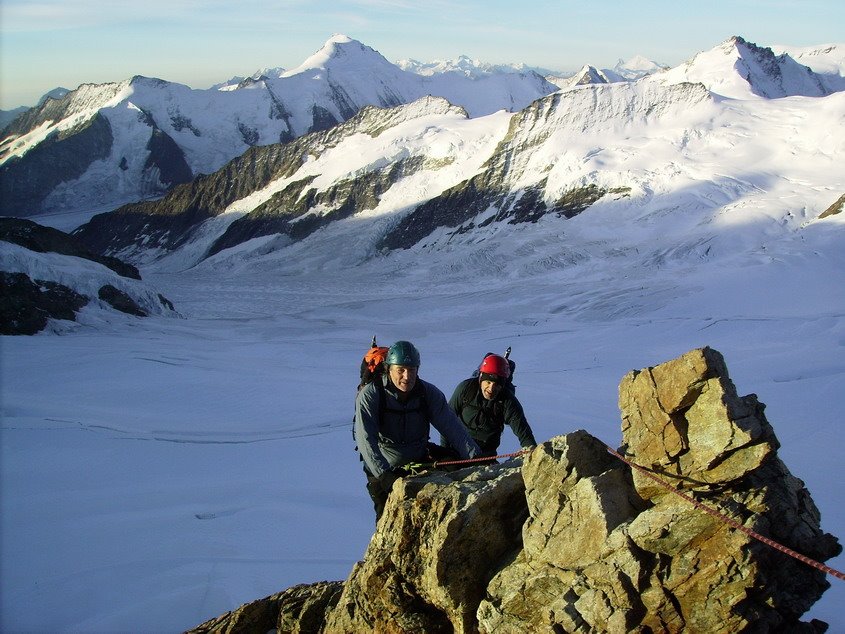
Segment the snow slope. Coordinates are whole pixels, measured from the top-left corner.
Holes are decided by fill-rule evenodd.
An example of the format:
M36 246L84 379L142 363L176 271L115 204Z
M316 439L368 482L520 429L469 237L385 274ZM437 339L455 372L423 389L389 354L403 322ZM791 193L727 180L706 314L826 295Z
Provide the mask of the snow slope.
M845 525L841 493L843 440L839 424L845 390L845 294L843 290L843 221L834 217L785 232L751 213L723 226L720 234L771 235L762 246L707 259L693 253L657 262L628 248L617 218L605 214L547 221L499 233L498 238L448 252L403 251L356 268L326 265L339 260L316 245L334 248L360 234L351 228L272 255L174 273L145 273L145 279L173 300L185 319L122 319L106 323L92 317L56 336L2 337L2 426L0 430L3 557L0 626L3 631L179 631L246 602L300 582L344 578L363 553L373 527L373 514L349 431L358 361L374 333L383 343L411 338L423 353L422 375L449 392L486 351L513 347L518 390L538 440L582 428L615 446L621 438L615 386L628 370L652 365L704 344L722 351L740 393L757 392L781 441L784 463L805 483L821 511L823 528L843 538ZM810 613L841 631L845 586L832 578L833 587ZM605 255L573 257L571 243L589 234ZM516 439L507 433L502 451L516 450ZM654 235L653 248L673 249ZM845 556L828 563L843 570Z

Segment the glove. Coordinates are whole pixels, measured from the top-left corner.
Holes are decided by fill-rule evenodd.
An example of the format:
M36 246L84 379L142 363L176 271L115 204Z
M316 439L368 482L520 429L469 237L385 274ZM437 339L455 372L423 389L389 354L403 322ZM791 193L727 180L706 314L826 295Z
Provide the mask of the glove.
M407 475L407 471L400 468L394 468L381 474L378 479L380 485L385 492L389 494L396 480Z

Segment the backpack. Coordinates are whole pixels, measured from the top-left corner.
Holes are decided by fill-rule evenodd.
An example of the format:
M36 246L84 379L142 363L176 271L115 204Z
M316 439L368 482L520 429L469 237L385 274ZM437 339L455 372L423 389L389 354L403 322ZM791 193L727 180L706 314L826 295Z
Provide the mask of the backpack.
M374 335L370 348L366 353L363 358L360 365L360 375L358 389L359 390L369 383L382 377L384 370L384 364L389 348L377 345L376 338Z

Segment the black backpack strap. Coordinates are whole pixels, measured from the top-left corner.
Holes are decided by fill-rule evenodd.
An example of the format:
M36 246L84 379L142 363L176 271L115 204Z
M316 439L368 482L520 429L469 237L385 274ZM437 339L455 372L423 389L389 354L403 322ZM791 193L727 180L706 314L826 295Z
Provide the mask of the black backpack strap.
M480 385L476 375L470 378L477 380L468 381L465 385L461 393L461 401L464 406L471 404L475 399L480 389Z
M430 416L431 413L428 408L426 389L419 380L412 390L412 396L417 396L419 400L418 406L412 409L402 409L392 408L387 405L386 390L382 379L374 380L380 398L379 407L379 427L381 430L384 426L384 415L386 411L391 411L403 414L422 411Z

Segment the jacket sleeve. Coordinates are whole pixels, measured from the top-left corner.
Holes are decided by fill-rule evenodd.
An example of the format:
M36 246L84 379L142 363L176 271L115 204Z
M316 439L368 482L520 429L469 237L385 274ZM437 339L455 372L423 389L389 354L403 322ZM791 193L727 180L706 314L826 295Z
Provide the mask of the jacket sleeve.
M464 458L473 458L481 455L481 450L472 438L460 420L447 402L444 394L434 385L426 384L428 405L432 424L450 446L457 450L460 456Z
M361 456L367 469L373 476L378 477L383 473L391 469L390 465L381 452L378 445L379 432L378 423L379 394L376 386L370 383L359 391L356 398L355 419L355 436Z
M515 396L507 400L505 404L505 422L510 426L523 448L533 446L537 444L532 431L527 421L521 404Z
M465 385L465 381L461 381L456 387L451 397L448 402L449 406L459 419L461 421L461 414L463 406L463 400L462 396ZM450 446L449 442L445 436L441 433L440 438L440 445L444 447L448 447Z

